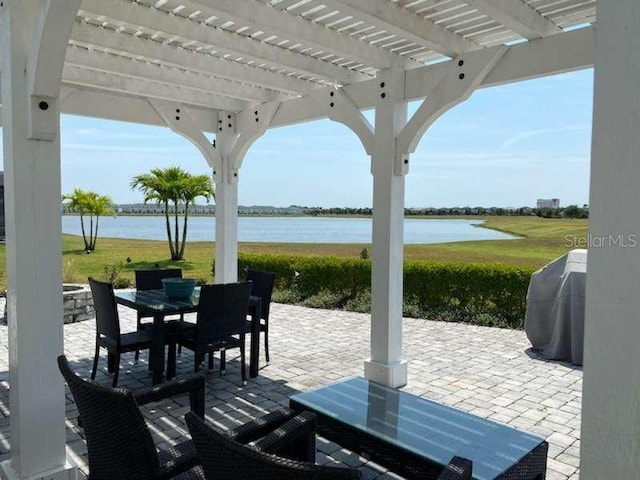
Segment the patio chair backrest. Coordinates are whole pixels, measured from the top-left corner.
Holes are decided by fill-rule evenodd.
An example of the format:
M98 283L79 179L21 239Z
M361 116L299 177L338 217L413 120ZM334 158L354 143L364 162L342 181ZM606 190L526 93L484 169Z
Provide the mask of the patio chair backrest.
M249 329L247 319L251 282L208 285L201 286L196 324L196 342L201 343L211 343L211 341L239 333L247 333Z
M202 465L207 480L277 480L354 480L361 479L361 474L358 470L345 468L322 466L283 458L262 452L252 447L234 441L229 435L217 431L205 424L201 419L189 412L185 418L194 444Z
M120 388L107 388L82 379L73 372L65 356L61 355L58 359L59 368L74 398L84 430L88 453L90 477L93 480L109 479L130 480L151 479L160 465L153 440L131 391Z
M97 334L113 339L119 346L120 338L120 330L118 312L112 283L102 282L89 277L89 282L92 294L96 318Z
M182 278L182 270L178 268L174 269L166 269L144 270L135 270L135 278L136 288L138 291L149 290L158 290L163 288L162 279L167 278Z
M270 272L262 272L248 269L246 273L246 280L252 282L251 296L256 296L261 298L261 318L267 320L268 320L271 300L275 281L275 274Z

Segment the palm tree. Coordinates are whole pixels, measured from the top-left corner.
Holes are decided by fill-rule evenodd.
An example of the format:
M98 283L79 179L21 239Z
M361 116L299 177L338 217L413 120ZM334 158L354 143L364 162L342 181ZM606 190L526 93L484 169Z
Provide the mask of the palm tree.
M203 197L209 202L214 196L214 188L211 179L205 175L192 175L178 167L154 168L147 174L142 174L134 177L131 182L131 188L140 190L144 195L144 202L155 201L164 206L165 220L171 258L173 260L183 260L186 242L189 205L194 203L196 197ZM179 228L179 204L184 204L184 213L182 233L182 239L180 239ZM172 235L169 204L173 204L174 224L174 230Z
M110 197L98 194L94 192L88 192L76 187L71 194L62 195L62 202L68 201L67 206L69 211L79 214L80 218L82 234L86 252L89 253L95 250L97 240L99 221L99 216L104 215L115 215L113 208L113 203ZM84 220L87 213L89 216L89 237L87 237ZM95 218L95 229L94 226L94 216Z
M103 195L99 195L94 192L87 192L86 202L87 204L87 210L90 216L90 232L89 251L94 251L96 247L99 223L99 217L106 215L116 215L113 206L113 202L110 197ZM95 230L94 227L94 216L95 218Z
M79 214L82 234L85 246L85 250L88 250L88 242L86 236L84 224L84 215L86 211L86 207L85 202L86 192L76 187L71 194L65 194L62 198L62 202L68 201L67 206L68 211Z

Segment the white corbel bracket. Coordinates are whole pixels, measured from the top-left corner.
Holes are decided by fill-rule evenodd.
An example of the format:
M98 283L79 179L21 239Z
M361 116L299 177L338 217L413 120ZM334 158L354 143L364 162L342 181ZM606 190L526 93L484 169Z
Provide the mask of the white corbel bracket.
M72 27L80 5L80 0L44 0L40 6L34 30L34 38L27 65L27 82L30 106L27 110L27 122L28 138L36 140L53 141L57 136L59 129L59 104L58 99L65 55Z
M343 124L352 130L359 138L367 154L372 156L374 139L374 128L343 89L338 88L317 93L313 97L316 103L328 117L332 120Z
M218 132L216 136L216 158L214 170L214 181L218 182L222 181L231 184L239 183L239 170L246 153L255 140L262 136L271 123L280 106L280 102L271 102L256 106L236 114L230 114L226 112L221 112L218 119Z
M203 131L189 113L188 109L182 104L153 100L149 100L149 103L163 121L171 130L187 139L194 144L203 155L210 167L214 168L216 150L208 140Z
M507 46L498 46L481 51L477 51L465 58L464 54L452 61L446 73L433 89L396 138L396 157L394 161L394 170L396 175L404 175L408 170L408 155L414 152L421 138L430 125L445 112L468 98L500 61L508 50Z
M237 173L248 150L255 141L262 136L270 125L280 106L280 102L269 102L252 108L239 113L237 117L237 127L236 132L239 134L234 144L230 153L232 172L233 178L237 180Z

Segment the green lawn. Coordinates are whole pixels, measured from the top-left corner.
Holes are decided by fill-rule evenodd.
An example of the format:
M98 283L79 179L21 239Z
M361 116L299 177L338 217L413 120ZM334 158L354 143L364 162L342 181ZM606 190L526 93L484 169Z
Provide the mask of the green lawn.
M426 260L448 262L505 263L514 265L539 267L571 249L567 242L567 236L585 237L587 232L587 220L544 219L536 217L487 217L486 227L515 234L522 238L512 240L461 242L432 245L409 245L405 247L405 258L411 260ZM177 266L183 269L186 275L212 281L211 266L214 250L214 242L192 242L187 245L185 261L175 262L168 260L169 255L167 243L163 241L130 240L99 238L96 251L88 256L84 251L81 237L63 235L63 266L66 282L85 282L89 275L102 276L104 266L124 261L128 256L131 260L119 276L132 279L134 269L153 267L157 264L162 267ZM241 243L238 249L242 252L358 257L365 246L371 254L371 245L355 244L283 244ZM6 276L4 245L0 245L0 288L4 289Z

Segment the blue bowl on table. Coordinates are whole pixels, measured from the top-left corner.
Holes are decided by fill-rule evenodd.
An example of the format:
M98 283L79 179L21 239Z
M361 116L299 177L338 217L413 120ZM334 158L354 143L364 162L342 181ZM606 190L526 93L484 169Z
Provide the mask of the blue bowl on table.
M192 278L165 278L160 281L162 281L164 293L171 300L180 300L189 298L193 294L196 284L196 280Z

